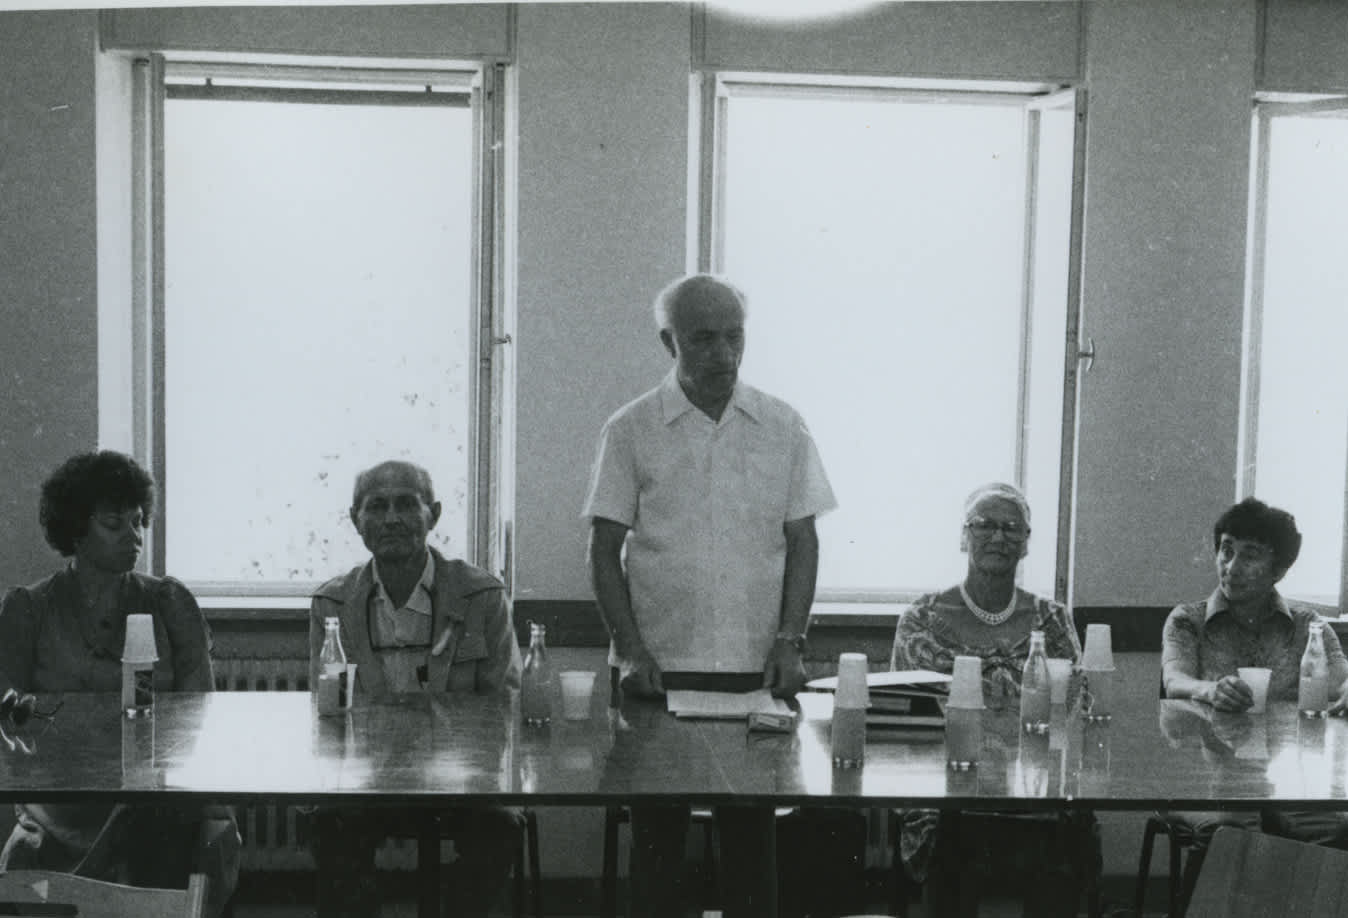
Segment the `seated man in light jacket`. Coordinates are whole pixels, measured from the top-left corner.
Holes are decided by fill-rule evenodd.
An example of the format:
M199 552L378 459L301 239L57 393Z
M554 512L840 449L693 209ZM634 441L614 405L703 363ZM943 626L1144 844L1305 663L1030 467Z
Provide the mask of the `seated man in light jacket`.
M441 513L428 472L412 463L389 461L358 475L349 516L372 555L371 560L322 585L312 597L310 620L310 686L317 686L318 657L323 643L325 618L336 617L348 662L356 664L355 699L418 691L491 693L519 687L520 654L503 586L495 577L461 560L447 560L426 542ZM374 870L374 848L393 828L413 824L407 808L321 808L316 815L315 853L318 866L318 912L321 917L378 915L380 903ZM437 818L446 835L454 839L457 858L451 868L454 915L486 915L508 876L522 831L522 815L514 808L480 806L443 809Z

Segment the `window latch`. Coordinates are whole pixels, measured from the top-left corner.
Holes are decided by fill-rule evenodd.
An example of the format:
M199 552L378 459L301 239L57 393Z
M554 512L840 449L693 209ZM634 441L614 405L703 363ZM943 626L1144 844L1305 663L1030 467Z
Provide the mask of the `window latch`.
M1092 369L1096 355L1096 348L1092 336L1087 336L1087 345L1083 348L1079 347L1077 357L1079 361L1085 361L1084 371L1088 372Z

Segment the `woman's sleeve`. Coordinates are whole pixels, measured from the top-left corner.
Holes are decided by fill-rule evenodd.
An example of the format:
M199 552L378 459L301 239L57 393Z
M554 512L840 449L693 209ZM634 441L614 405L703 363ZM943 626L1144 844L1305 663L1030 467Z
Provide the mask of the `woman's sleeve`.
M934 596L923 596L901 614L897 624L891 655L891 670L925 669L940 672L949 672L953 666L949 661L942 663L938 645L934 640L930 630L929 623Z
M163 578L160 595L162 617L173 651L173 689L180 691L213 691L214 684L211 660L212 638L209 626L192 593L180 582L172 578Z
M19 587L10 590L0 602L0 694L11 687L26 692L31 685L36 643L37 624L29 593L26 589Z

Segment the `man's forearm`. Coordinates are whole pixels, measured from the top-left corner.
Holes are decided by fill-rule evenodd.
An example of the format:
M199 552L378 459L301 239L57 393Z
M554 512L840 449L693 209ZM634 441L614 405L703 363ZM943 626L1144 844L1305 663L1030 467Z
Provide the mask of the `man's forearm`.
M625 655L642 644L632 609L626 581L620 571L615 572L606 565L596 564L592 575L593 587L600 614L620 655Z
M589 558L592 586L601 617L619 654L625 656L635 652L642 644L632 608L627 580L621 561L621 549L627 530L613 523L597 522L592 532L589 550Z
M812 517L786 524L787 542L779 630L784 633L803 634L807 627L815 593L818 565L818 541Z
M1211 704L1212 700L1210 695L1212 683L1208 681L1198 679L1183 673L1171 672L1163 674L1163 684L1166 697L1173 699L1189 699Z

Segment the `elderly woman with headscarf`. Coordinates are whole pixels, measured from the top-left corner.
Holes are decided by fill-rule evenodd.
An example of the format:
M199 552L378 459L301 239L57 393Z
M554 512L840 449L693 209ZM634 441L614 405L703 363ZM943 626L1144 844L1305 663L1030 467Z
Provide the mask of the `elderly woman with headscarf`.
M921 669L951 673L956 655L981 657L985 695L989 708L1004 708L1018 704L1022 671L1029 650L1031 630L1043 632L1047 656L1080 661L1080 643L1070 612L1062 605L1017 587L1017 567L1029 548L1030 510L1024 495L1010 484L994 483L978 488L966 499L960 545L969 558L965 580L944 591L922 596L899 619L890 662L894 669ZM993 873L1027 878L1025 909L1026 915L1074 915L1087 876L1099 870L1099 843L1092 814L1034 815L961 814L958 843L943 842L938 811L912 810L901 813L900 854L909 877L927 884L930 909L934 915L976 915L980 882Z
M191 592L177 580L146 575L134 571L156 499L153 480L133 459L115 451L78 454L57 468L42 485L39 516L48 543L71 563L39 582L10 590L0 603L0 689L41 694L120 691L121 656L129 613L151 614L158 657L153 671L156 690L212 691L211 632ZM238 833L230 810L214 807L135 806L123 808L74 803L54 805L18 804L17 825L5 852L45 869L68 870L105 879L127 879L134 885L185 888L190 871L205 872L211 880L210 903L220 908L237 880Z

